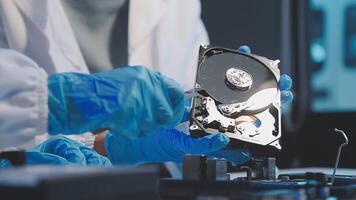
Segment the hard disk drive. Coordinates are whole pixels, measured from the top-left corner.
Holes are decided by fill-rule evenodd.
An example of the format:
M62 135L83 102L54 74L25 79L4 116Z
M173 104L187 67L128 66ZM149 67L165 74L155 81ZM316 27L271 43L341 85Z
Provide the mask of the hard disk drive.
M232 141L239 145L249 145L261 147L267 147L276 150L281 150L280 140L281 136L281 108L280 91L278 87L278 83L280 78L280 71L278 67L279 60L271 60L257 55L240 52L231 49L209 46L201 46L199 54L199 59L196 78L189 130L192 136L200 137L209 134L219 132L226 134Z

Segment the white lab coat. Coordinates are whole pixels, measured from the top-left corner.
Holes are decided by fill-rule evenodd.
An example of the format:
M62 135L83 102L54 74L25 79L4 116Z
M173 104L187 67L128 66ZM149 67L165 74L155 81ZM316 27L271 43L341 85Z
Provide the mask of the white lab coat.
M7 147L21 144L38 134L44 134L47 129L47 92L46 87L47 75L59 72L79 72L88 73L88 69L65 13L59 0L0 0L0 98L0 149ZM200 0L130 0L128 35L129 65L142 65L160 72L178 81L186 90L193 87L199 45L208 43L207 33L200 18Z

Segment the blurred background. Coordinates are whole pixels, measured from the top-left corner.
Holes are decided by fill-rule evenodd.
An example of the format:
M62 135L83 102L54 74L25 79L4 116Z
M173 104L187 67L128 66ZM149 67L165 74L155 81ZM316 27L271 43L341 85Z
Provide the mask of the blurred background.
M202 0L202 17L208 31L211 44L234 48L244 44L249 45L254 53L263 55L271 59L281 59L280 69L284 72L291 75L294 81L294 86L295 99L292 105L284 109L283 120L283 149L279 156L279 167L321 166L333 166L338 146L341 142L341 138L337 137L332 129L337 128L344 129L350 140L349 146L344 147L339 167L356 167L356 45L356 0L270 0L266 1L256 0Z

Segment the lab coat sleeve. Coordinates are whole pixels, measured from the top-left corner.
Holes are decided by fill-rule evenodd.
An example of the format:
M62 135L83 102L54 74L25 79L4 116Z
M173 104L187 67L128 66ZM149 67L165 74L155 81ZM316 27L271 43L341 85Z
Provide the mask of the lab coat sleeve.
M21 145L32 140L37 135L42 134L47 132L47 117L48 113L47 98L47 75L44 70L37 66L37 64L29 58L13 50L2 48L0 48L0 121L0 150L10 147Z

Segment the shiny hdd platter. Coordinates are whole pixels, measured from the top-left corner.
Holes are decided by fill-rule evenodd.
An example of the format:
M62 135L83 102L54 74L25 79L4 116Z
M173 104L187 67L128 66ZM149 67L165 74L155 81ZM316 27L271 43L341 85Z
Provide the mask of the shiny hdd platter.
M278 67L279 60L271 60L257 55L239 52L231 49L209 46L201 46L199 54L199 59L193 98L190 125L190 133L194 136L200 137L211 133L222 132L238 144L246 145L250 144L260 147L271 147L276 150L280 150L281 146L279 141L281 137L281 109L280 92L278 86L280 75L280 71Z

